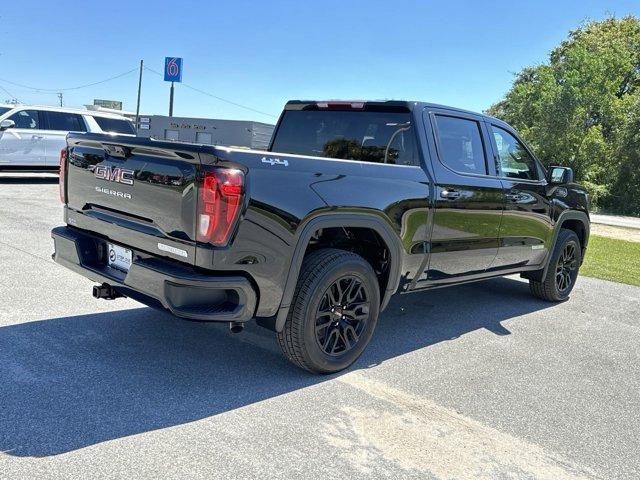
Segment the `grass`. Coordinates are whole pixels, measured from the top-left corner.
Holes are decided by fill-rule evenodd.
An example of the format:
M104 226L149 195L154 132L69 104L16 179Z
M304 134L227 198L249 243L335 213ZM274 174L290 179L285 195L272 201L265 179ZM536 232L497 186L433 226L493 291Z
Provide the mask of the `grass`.
M590 238L586 256L579 274L632 285L640 286L640 242L634 242L592 235Z

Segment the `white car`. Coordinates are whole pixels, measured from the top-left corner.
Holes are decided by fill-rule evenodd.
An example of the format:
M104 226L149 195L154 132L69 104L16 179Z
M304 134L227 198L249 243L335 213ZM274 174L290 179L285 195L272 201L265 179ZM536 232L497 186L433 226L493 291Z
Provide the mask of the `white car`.
M44 106L28 106L0 105L0 170L57 170L59 166L60 151L66 146L65 138L70 131L81 132L112 133L137 135L133 122L123 116L91 110L72 109Z

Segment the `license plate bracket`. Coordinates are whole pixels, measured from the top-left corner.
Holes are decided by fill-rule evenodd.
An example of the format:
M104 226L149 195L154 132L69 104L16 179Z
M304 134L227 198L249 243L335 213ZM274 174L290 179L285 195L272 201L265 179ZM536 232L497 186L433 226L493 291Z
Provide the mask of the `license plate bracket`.
M132 252L131 250L112 243L107 243L107 262L109 267L114 268L121 271L127 273L132 263Z

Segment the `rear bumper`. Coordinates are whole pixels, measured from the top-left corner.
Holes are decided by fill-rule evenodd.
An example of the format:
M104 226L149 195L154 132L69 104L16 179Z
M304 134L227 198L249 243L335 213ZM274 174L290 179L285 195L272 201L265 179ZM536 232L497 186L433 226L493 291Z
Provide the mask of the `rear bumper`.
M55 246L55 251L52 257L57 263L96 282L109 284L120 293L150 306L165 308L176 316L192 320L234 322L243 322L252 318L255 312L257 295L249 280L241 275L227 276L221 274L205 275L188 266L184 266L171 261L134 251L132 265L126 273L106 265L106 259L100 258L106 251L106 241L100 237L68 227L57 227L51 231Z

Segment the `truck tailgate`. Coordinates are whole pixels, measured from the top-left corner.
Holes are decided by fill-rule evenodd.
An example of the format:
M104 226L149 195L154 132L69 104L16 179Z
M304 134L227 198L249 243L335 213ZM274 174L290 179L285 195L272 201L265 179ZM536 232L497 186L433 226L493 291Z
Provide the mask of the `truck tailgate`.
M68 164L66 174L67 224L95 232L135 250L140 250L193 264L195 260L196 212L197 202L197 176L201 161L197 152L164 142L152 147L147 139L119 136L70 134L68 138Z

